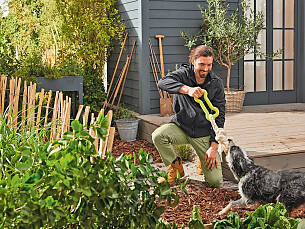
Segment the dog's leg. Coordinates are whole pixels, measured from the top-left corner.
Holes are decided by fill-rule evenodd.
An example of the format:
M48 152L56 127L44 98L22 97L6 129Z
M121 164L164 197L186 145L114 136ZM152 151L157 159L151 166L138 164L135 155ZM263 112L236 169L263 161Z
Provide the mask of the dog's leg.
M230 202L225 208L223 208L218 214L218 215L222 215L226 214L231 210L232 206L237 206L235 205L242 206L247 204L247 199L243 198L240 199L235 201Z

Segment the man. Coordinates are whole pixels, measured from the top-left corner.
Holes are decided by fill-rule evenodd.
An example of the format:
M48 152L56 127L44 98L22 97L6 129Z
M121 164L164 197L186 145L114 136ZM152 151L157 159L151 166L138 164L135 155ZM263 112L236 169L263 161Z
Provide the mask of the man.
M219 187L223 181L221 165L221 155L217 153L218 144L215 138L215 133L212 128L210 122L205 118L205 114L198 103L193 98L199 98L204 101L203 96L203 88L208 92L208 97L213 105L219 109L219 115L215 120L218 127L223 128L225 120L225 100L224 87L221 79L212 72L213 56L213 51L209 46L201 45L191 51L189 58L189 64L184 64L177 70L168 74L158 82L158 87L174 95L173 108L175 114L170 123L165 124L155 130L152 134L152 139L164 163L168 167L167 171L169 183L174 183L177 177L177 170L182 178L184 174L181 158L175 155L172 145L187 144L191 144L195 150L199 158L205 179L211 187ZM205 102L206 107L209 109Z

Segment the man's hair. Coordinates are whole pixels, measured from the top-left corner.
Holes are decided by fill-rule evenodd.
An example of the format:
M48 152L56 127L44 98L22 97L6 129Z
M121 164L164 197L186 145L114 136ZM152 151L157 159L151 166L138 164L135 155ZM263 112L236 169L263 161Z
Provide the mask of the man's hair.
M189 63L191 63L198 58L202 56L205 57L214 57L214 54L212 48L206 45L200 45L195 48L191 50L189 57Z

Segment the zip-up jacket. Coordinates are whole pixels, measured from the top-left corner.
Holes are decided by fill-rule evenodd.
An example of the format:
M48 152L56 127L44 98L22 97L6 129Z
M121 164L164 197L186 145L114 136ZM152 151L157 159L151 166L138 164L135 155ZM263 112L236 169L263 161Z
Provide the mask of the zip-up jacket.
M207 136L210 136L210 141L218 142L215 139L215 133L210 122L205 118L205 114L198 103L194 99L188 95L179 93L180 88L185 85L192 87L199 87L206 90L209 98L213 106L217 107L219 110L219 116L214 120L219 128L223 128L225 120L225 99L224 88L222 80L211 71L206 78L203 84L198 84L195 77L193 64L183 64L179 69L168 74L163 78L159 80L158 85L159 88L168 92L174 94L173 105L174 116L171 121L177 125L189 136L195 138ZM199 98L202 100L210 113L211 111L203 97Z

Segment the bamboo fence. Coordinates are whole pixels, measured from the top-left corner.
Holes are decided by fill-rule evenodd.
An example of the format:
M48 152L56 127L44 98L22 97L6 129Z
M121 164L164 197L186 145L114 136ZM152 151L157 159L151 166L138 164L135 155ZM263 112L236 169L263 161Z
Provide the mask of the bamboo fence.
M26 128L30 129L36 126L38 131L40 127L49 125L51 126L49 138L51 142L57 139L60 139L66 131L70 130L70 124L73 119L71 116L71 98L67 96L65 98L62 92L56 91L54 94L52 91L46 92L42 88L40 92L36 92L36 83L29 82L29 86L25 80L23 86L23 94L19 93L22 91L21 84L21 79L13 78L9 79L9 89L7 89L7 84L8 78L4 75L0 75L0 115L3 116L6 110L9 112L8 124L17 128L19 122L21 128L25 129ZM112 119L112 109L107 114L107 116L109 121L108 134L105 141L97 137L92 128L89 129L89 133L95 140L94 144L99 156L104 156L107 150L112 151L115 128L110 126ZM89 123L90 107L86 105L82 122L85 127L90 126L96 119L94 113L91 113L90 120L90 124ZM75 120L80 120L84 106L80 104ZM9 92L9 97L6 102L5 98L8 90ZM100 112L104 113L103 108ZM19 107L19 100L21 104Z

